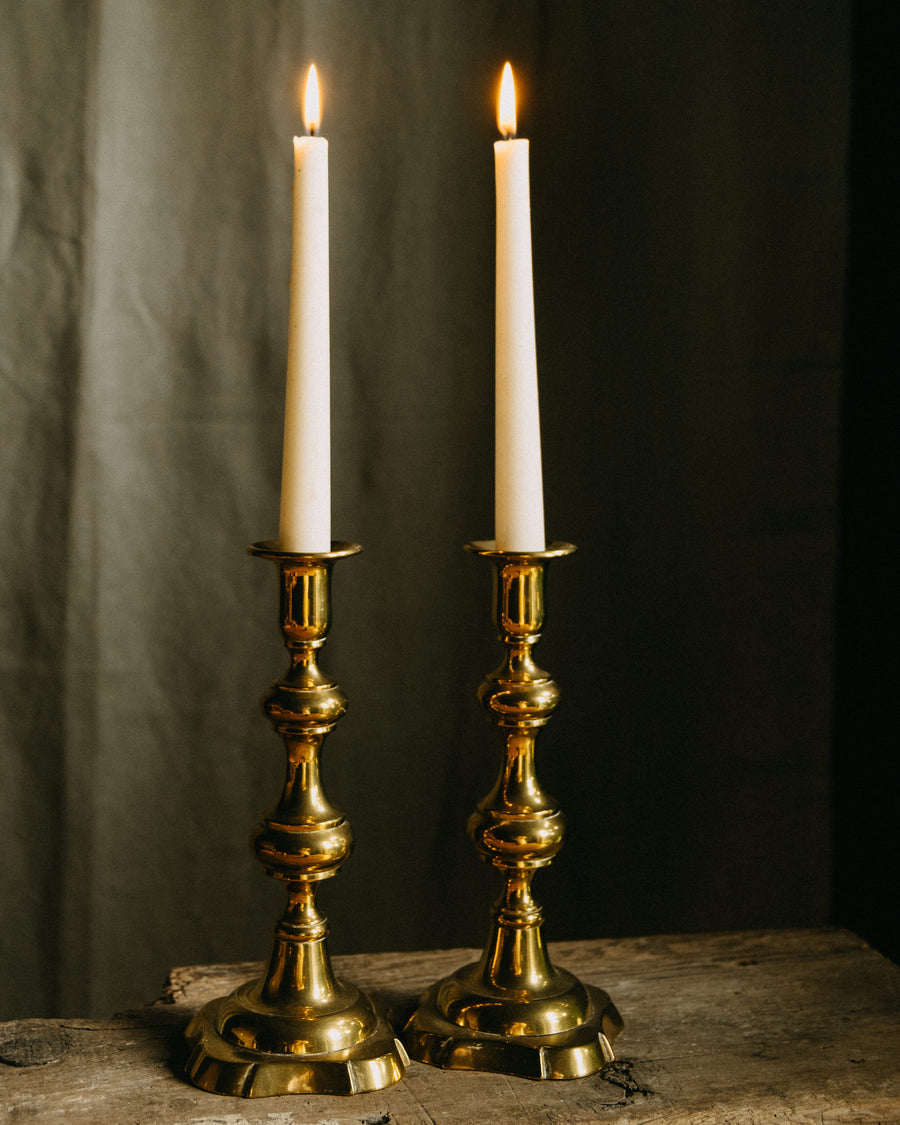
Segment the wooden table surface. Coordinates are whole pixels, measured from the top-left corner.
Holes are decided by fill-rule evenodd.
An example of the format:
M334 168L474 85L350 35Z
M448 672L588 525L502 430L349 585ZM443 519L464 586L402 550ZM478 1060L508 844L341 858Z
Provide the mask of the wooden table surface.
M111 1019L23 1020L0 1025L0 1121L106 1125L389 1125L572 1125L595 1122L713 1125L900 1125L900 970L847 931L827 929L652 937L552 944L552 960L609 992L627 1023L615 1045L618 1058L598 1075L573 1081L532 1081L488 1074L443 1071L412 1062L403 1081L386 1090L352 1097L294 1096L245 1100L199 1092L180 1076L182 1028L198 1006L261 971L254 963L173 969L165 999ZM478 950L458 950L335 957L335 971L391 1004L400 1021L431 981L477 956Z

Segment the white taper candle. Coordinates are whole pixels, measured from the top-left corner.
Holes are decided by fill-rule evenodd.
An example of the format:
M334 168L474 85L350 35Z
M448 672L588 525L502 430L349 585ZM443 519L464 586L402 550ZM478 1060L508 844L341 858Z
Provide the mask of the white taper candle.
M294 138L293 218L288 351L285 405L279 544L286 551L316 553L330 551L330 354L328 141L314 134L320 122L316 69L311 66L303 114L309 136Z
M495 396L495 544L498 549L513 552L539 551L545 548L540 432L533 294L528 140L515 138L515 97L510 63L505 64L498 118L499 129L506 139L495 142L496 220Z

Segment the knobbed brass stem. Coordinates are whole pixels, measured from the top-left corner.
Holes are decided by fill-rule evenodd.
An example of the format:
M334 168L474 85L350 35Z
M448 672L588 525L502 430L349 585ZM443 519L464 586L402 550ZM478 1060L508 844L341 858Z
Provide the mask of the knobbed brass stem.
M259 543L250 548L252 554L275 561L280 573L280 622L291 666L263 697L262 707L285 746L287 762L283 792L254 829L250 842L267 874L285 884L288 907L277 924L272 952L264 976L205 1006L189 1024L186 1035L191 1050L186 1069L193 1083L212 1092L250 1097L294 1093L346 1094L381 1089L401 1078L407 1057L386 1021L364 992L334 977L326 945L327 923L315 904L319 882L334 876L352 851L353 836L346 818L327 798L321 783L319 757L323 741L347 709L345 692L318 666L318 654L326 639L330 621L330 581L333 562L361 550L354 544L336 543L328 554L288 554L273 543Z
M494 567L494 615L506 656L500 666L486 677L478 692L479 701L504 738L504 754L498 780L468 821L468 835L486 860L500 871L505 887L493 910L490 933L482 957L433 985L408 1023L403 1036L411 1057L443 1068L486 1070L532 1078L574 1078L593 1073L613 1058L611 1045L623 1022L607 994L552 966L541 934L542 912L531 893L533 873L550 863L563 844L566 820L554 801L541 787L535 771L535 741L540 730L549 720L560 698L557 684L535 663L532 651L544 627L545 572L548 561L574 552L572 544L554 543L546 551L517 554L498 551L491 542L467 544L468 551L491 560Z

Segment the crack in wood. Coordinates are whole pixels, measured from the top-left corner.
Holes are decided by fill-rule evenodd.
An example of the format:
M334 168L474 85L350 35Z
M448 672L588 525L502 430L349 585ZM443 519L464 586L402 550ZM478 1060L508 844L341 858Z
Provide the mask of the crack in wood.
M618 1087L626 1094L625 1098L614 1104L617 1108L631 1105L638 1097L653 1097L657 1093L650 1088L638 1082L633 1073L634 1060L620 1058L605 1065L600 1073L600 1077L609 1084Z

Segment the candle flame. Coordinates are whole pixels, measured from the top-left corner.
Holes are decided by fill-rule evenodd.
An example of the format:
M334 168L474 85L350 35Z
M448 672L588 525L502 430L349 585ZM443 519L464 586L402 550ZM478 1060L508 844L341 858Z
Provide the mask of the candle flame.
M498 127L505 140L514 138L516 134L516 99L514 79L511 64L507 61L503 69L500 89L498 111Z
M321 122L320 97L318 80L315 65L310 65L305 88L303 108L304 123L310 136L314 135Z

